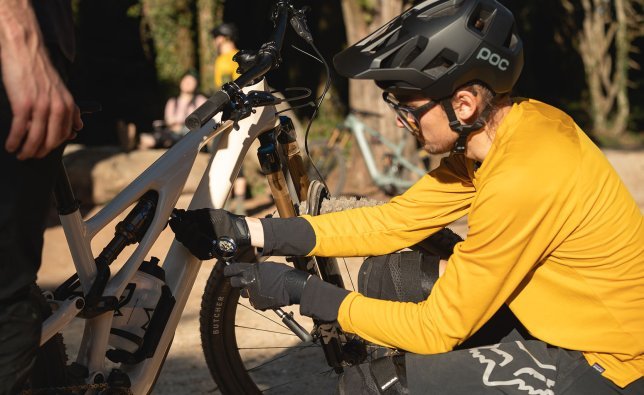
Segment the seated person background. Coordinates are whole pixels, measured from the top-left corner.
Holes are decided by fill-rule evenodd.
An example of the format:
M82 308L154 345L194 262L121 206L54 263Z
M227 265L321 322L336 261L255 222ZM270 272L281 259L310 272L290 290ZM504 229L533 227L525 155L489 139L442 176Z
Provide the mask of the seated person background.
M167 101L164 112L164 118L163 122L155 121L153 125L155 129L152 134L146 133L141 134L140 139L139 148L169 148L188 132L188 130L184 123L186 117L202 104L206 101L206 97L198 93L199 81L195 72L190 71L185 73L181 79L179 87L180 91L179 95L171 98Z

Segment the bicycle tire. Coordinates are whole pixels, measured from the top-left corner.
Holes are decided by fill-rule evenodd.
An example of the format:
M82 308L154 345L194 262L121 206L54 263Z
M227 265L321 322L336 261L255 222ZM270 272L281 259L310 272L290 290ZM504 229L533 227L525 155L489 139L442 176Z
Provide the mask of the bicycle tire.
M67 383L67 359L66 350L62 334L58 333L38 349L35 362L25 388L33 393L40 393L48 389L65 386ZM52 314L51 308L38 286L33 284L30 296L36 303L44 320Z
M211 272L203 295L200 314L200 331L203 351L208 368L220 391L224 394L252 394L269 393L276 388L276 393L290 393L288 386L299 380L306 381L307 395L333 393L338 377L327 364L320 346L300 346L305 348L296 350L291 354L283 354L275 356L249 355L253 352L246 353L245 347L250 331L260 329L244 326L238 313L248 315L251 309L257 314L270 315L270 311L260 313L249 307L248 302L240 299L240 290L231 287L229 281L223 275L223 263L218 262ZM362 207L376 206L385 203L379 200L351 197L333 197L322 201L320 208L321 214ZM328 383L324 384L312 383L321 377L307 376L311 371L303 371L307 365L303 361L305 357L313 359L314 373L319 369L326 374ZM262 374L255 371L258 367L264 367L270 362L280 361L290 355L295 357L292 365L286 364ZM460 237L452 238L453 232L448 230L439 232L446 236L440 236L442 250L448 248L445 240L460 241ZM266 349L283 348L277 341L272 341ZM297 319L305 328L312 326L311 320L305 317L307 322ZM270 322L271 330L285 331L274 323ZM367 347L382 348L373 344ZM306 207L301 207L301 212L306 212ZM288 384L283 376L288 376ZM283 336L295 336L287 333ZM269 379L278 381L269 383ZM262 358L269 359L265 363ZM307 351L313 351L306 356ZM276 336L271 334L273 340Z
M308 175L311 180L323 178L329 188L332 196L339 196L343 192L346 180L346 161L344 153L334 147L328 147L326 141L313 141L308 144L309 153ZM319 172L319 176L315 170L316 167ZM312 162L315 166L315 168L311 165Z

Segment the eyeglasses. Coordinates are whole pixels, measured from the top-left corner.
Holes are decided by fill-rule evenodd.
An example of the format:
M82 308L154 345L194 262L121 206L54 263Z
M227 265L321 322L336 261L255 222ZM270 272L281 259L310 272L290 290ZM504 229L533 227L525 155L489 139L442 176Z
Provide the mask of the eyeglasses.
M391 93L387 92L383 92L383 99L393 110L402 123L413 135L420 135L420 118L434 107L440 103L430 100L429 102L418 107L413 107L402 105L395 99Z

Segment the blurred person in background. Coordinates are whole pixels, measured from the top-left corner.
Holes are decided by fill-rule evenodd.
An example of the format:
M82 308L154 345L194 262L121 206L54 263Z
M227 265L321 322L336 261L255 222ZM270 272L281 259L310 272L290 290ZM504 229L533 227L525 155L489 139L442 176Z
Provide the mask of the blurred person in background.
M234 55L239 51L237 46L238 36L238 29L233 23L222 23L214 28L211 32L217 54L214 65L214 81L216 90L221 89L222 85L228 82L234 81L240 75L237 71L238 65L233 59ZM245 215L246 213L244 203L247 191L247 181L244 175L243 165L233 185L233 209L236 214ZM216 140L212 146L216 146Z
M188 71L181 77L179 88L180 91L178 96L169 98L166 103L164 113L164 120L161 122L155 121L153 124L155 130L153 134L145 133L141 133L139 147L143 149L150 148L168 148L172 146L188 132L188 130L184 123L187 116L206 101L206 97L198 92L199 81L196 72L192 71Z

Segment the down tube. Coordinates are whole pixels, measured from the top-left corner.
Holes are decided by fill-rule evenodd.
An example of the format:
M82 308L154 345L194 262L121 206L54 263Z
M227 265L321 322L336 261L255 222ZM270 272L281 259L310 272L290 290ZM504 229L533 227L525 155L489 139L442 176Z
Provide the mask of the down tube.
M239 128L224 134L221 139L209 166L200 183L189 206L190 209L209 207L219 208L223 206L230 191L233 182L253 141L264 131L274 128L279 122L275 114L275 110L273 106L258 108L256 113L239 122ZM134 394L145 394L149 392L157 372L162 363L167 349L173 337L180 318L199 271L202 262L187 251L181 244L174 239L163 265L166 272L167 283L177 301L169 319L154 356L135 366L124 368L132 382L132 390ZM265 81L261 82L244 90L265 90Z

